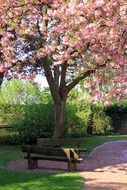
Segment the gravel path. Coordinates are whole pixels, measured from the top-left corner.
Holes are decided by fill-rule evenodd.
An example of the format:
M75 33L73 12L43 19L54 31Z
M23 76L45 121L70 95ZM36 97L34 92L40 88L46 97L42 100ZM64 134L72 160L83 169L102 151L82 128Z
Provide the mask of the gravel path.
M109 142L102 145L96 148L89 156L85 156L85 157L84 161L80 164L78 164L78 171L85 179L85 190L127 190L127 141L123 140L121 141ZM20 171L33 172L49 172L54 173L59 172L66 172L67 168L67 164L66 163L51 161L39 161L39 167L38 169L30 170L27 169L27 164L26 160L22 159L19 160L13 161L12 161L8 164L7 169L10 170Z
M89 156L89 161L92 164L87 166L87 170L84 171L86 172L81 172L81 174L85 179L85 190L127 190L127 141L117 141L113 142L109 142L102 145L95 149L94 150Z

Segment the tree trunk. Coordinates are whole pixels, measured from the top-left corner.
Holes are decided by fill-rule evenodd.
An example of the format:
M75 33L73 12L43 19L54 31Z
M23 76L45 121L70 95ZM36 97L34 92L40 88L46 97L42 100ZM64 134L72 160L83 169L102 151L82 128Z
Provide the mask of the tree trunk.
M0 73L0 89L3 81L4 75L4 74L5 73Z
M66 101L64 100L62 100L58 102L55 106L55 126L53 135L54 136L52 137L57 139L62 137L64 133L65 129L65 115Z

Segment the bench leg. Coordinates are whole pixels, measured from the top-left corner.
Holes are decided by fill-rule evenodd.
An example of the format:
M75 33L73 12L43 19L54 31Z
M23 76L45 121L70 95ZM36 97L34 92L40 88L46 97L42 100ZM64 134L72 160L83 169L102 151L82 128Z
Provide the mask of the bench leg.
M68 171L76 171L77 169L77 167L76 162L68 162Z
M36 169L38 166L38 160L30 159L28 159L28 169Z

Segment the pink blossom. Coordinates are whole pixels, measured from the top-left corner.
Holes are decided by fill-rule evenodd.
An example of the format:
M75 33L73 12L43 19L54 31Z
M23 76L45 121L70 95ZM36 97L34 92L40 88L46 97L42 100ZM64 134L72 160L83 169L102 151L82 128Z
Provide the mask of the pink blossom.
M102 15L102 14L101 10L96 10L95 13L95 17L96 19L100 19Z
M95 0L96 7L100 7L104 5L106 1L104 0Z
M1 18L0 19L0 32L1 36L0 43L0 51L3 53L2 60L5 66L1 65L1 69L6 70L9 64L14 64L18 60L15 54L15 45L16 40L23 41L25 47L28 47L29 42L26 41L29 39L34 39L38 46L34 49L35 55L33 54L32 58L29 58L30 64L36 63L37 59L42 59L46 57L50 60L53 60L52 67L67 62L67 70L72 69L75 75L76 76L80 75L80 72L84 73L90 70L95 70L90 76L93 82L88 83L89 89L93 96L95 92L95 101L97 102L104 98L108 99L108 97L103 95L100 85L106 86L106 92L109 96L114 98L117 96L124 97L127 86L125 84L127 79L126 75L127 67L127 43L126 45L127 37L126 33L127 27L127 19L126 21L127 5L126 0L69 0L65 1L61 0L29 0L21 1L11 0L9 1L5 0L5 5L0 11ZM5 30L7 26L9 30ZM39 24L36 23L38 19ZM15 34L12 33L13 29ZM86 79L90 77L86 77Z

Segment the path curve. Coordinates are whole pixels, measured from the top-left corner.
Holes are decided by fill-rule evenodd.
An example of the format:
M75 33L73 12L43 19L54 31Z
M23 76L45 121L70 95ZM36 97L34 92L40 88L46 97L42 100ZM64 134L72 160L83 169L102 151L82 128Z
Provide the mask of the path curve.
M89 156L89 162L91 159L91 166L90 164L85 172L81 172L81 174L85 179L85 190L127 190L127 142L126 140L123 140L119 141L109 142L102 145L93 150L93 151Z
M99 147L95 148L91 154L85 157L84 161L80 164L78 164L78 171L85 179L85 190L127 190L127 142L126 140L122 140L120 141L116 141L105 143ZM10 170L32 172L49 172L54 173L59 172L66 172L67 167L67 163L58 162L46 161L39 161L39 167L38 169L30 170L27 169L27 164L26 160L22 159L14 161L12 161L8 164L7 169Z

